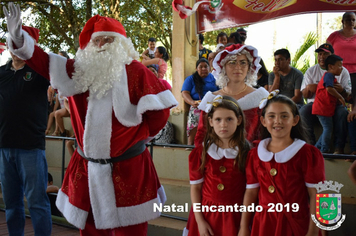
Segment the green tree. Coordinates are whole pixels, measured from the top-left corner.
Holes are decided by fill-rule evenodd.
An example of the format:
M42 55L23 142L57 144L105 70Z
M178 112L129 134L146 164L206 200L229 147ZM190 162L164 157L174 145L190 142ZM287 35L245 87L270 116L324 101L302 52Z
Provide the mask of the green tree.
M56 52L65 48L71 53L74 54L79 47L79 35L83 27L85 22L91 15L91 0L83 1L76 0L74 1L67 0L53 1L42 0L38 1L17 1L16 4L19 4L22 12L25 12L29 14L23 14L23 23L40 29L40 36L39 43L51 51ZM6 24L1 6L2 23L1 27L3 31L6 31ZM11 1L3 1L4 4L7 8L7 3Z
M306 57L305 56L306 51L311 47L317 43L318 37L314 32L309 32L305 37L303 44L300 46L294 54L294 56L291 61L291 65L299 70L304 74L306 70L310 67L310 59ZM301 63L301 58L304 61L302 62Z
M228 28L220 30L211 31L209 32L203 33L204 37L204 44L206 44L211 46L215 46L218 44L216 43L217 35L221 32L225 32L228 36L232 33L236 32L237 29L241 27L236 27L234 28ZM248 28L246 27L242 27L247 31ZM215 47L214 48L215 50Z
M134 45L138 51L143 51L147 46L147 41L149 37L156 37L167 49L170 56L171 54L172 30L172 12L171 1L161 0L142 0L132 1L126 0L122 1L106 0L61 0L55 1L51 0L26 1L25 0L15 2L20 5L22 12L29 11L29 15L23 19L24 24L29 24L40 29L40 38L39 43L51 51L56 52L66 47L70 53L74 54L79 47L79 35L86 21L94 14L98 14L111 17L120 21L124 26L128 36L132 39ZM6 24L2 10L2 6L7 5L8 1L3 1L0 9L1 21L1 31L6 32Z
M342 16L339 16L335 18L327 21L326 24L326 26L334 31L336 31L342 29Z
M136 49L140 52L144 51L147 47L149 37L155 37L166 48L169 55L172 56L172 27L173 23L172 14L172 8L171 1L163 0L138 0L134 1L130 0L123 0L118 3L118 1L106 0L101 0L94 3L94 8L97 9L99 14L105 15L119 20L124 26L127 32L127 36L131 38Z

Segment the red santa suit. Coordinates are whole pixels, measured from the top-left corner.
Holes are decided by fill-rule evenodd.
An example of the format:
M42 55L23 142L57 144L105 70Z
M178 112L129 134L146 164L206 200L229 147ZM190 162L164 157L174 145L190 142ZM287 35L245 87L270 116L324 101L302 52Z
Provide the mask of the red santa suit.
M269 138L263 140L259 143L257 148L252 149L249 153L246 164L246 176L247 182L246 189L259 187L258 202L263 208L263 212L256 212L253 221L251 235L256 236L262 235L271 236L280 236L278 235L293 236L306 235L309 227L310 216L309 205L309 197L307 187L313 188L315 184L325 180L324 161L323 156L317 148L308 144L301 140L295 139L293 143L285 149L277 153L268 152L267 147L271 139ZM272 209L271 205L275 206L279 203L284 204L289 204L290 208L283 207L283 212L277 212L276 208ZM293 211L292 204L297 203L299 207L298 211ZM273 210L267 213L268 208Z
M76 70L74 61L55 54L47 54L35 45L26 32L23 32L24 38L24 45L18 49L14 49L11 40L8 40L10 49L16 55L25 60L28 65L46 78L51 78L52 87L57 88L62 96L68 97L71 114L71 121L78 145L83 151L85 156L94 159L109 159L120 156L138 142L156 134L164 127L169 115L169 108L176 106L177 102L171 92L167 90L147 68L135 60L129 60L119 74L120 80L113 82L112 89L108 90L106 95L99 99L95 97L88 99L90 92L78 89L72 77ZM101 164L86 160L76 150L73 155L68 166L63 183L57 198L57 207L71 224L81 229L85 228L89 211L92 211L96 229L109 229L139 224L160 216L160 212L153 212L153 204L164 203L166 199L165 192L159 181L150 154L146 148L142 153L129 159L111 164ZM96 16L87 22L80 37L82 50L93 36L99 34L126 38L125 31L119 22L111 18Z

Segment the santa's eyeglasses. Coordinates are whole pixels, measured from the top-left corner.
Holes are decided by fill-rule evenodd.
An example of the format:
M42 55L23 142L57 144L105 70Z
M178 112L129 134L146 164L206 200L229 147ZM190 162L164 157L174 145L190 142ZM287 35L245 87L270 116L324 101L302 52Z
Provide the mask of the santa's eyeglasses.
M98 36L96 37L91 41L95 42L93 43L98 46L99 45L103 45L105 44L114 42L115 37L113 36Z

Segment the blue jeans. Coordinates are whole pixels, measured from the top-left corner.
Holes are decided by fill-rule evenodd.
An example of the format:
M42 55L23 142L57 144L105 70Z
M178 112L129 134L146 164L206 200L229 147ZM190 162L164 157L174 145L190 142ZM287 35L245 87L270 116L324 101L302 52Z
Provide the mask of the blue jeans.
M333 127L333 118L331 117L329 117L317 115L318 118L323 128L323 131L316 144L314 145L323 153L325 153L330 151L330 145Z
M335 136L334 145L335 148L343 149L345 146L347 135L347 118L348 112L346 108L341 105L337 105L335 109L335 113L333 117L334 135ZM318 120L316 116L312 114L312 102L303 106L299 111L304 123L306 124L307 129L307 133L309 137L311 144L315 144L316 140L314 132L314 125Z
M8 230L10 236L20 236L24 235L25 218L24 209L24 194L26 197L34 230L36 236L47 236L51 235L52 224L50 204L49 199L46 193L48 173L47 168L47 164L44 150L37 149L29 150L10 148L0 148L0 175L3 197L6 209L6 218Z

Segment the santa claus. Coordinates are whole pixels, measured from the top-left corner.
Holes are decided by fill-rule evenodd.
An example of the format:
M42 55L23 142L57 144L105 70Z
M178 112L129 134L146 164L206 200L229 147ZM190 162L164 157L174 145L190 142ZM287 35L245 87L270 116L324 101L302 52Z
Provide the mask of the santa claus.
M145 146L145 141L154 136L165 125L169 115L169 108L178 105L174 97L145 66L135 60L139 55L135 50L121 23L114 19L97 15L91 18L84 27L80 35L80 48L77 53L75 61L52 53L47 54L37 46L25 31L21 30L21 16L19 7L9 2L8 9L3 8L8 24L9 36L7 40L10 51L22 59L33 69L50 80L53 87L58 89L60 95L68 97L72 124L79 146L73 155L68 166L63 183L58 195L56 204L67 220L80 229L82 235L145 235L147 230L147 221L159 216L160 212L153 212L153 204L165 203L166 198L164 190L159 181L149 152Z

